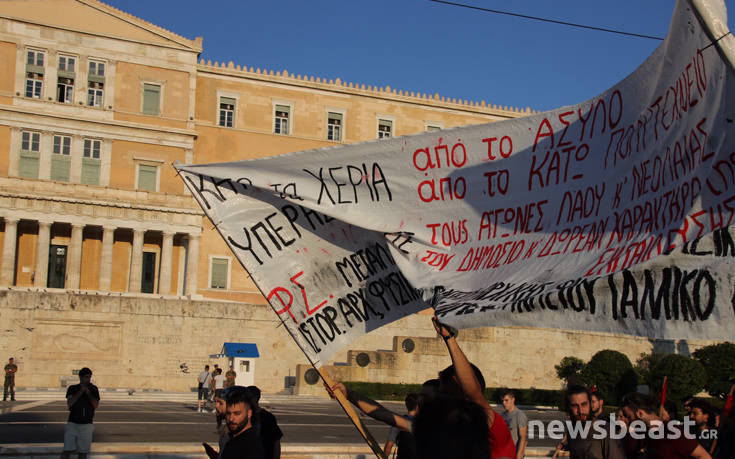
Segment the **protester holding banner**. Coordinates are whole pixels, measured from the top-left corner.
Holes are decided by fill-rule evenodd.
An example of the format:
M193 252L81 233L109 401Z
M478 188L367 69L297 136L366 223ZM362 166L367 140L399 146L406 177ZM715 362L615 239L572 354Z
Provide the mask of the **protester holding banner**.
M457 331L439 322L437 318L433 316L432 321L437 332L444 340L451 356L453 364L439 373L439 398L446 398L465 399L480 407L487 417L488 431L487 436L491 454L490 458L497 459L505 458L512 459L516 457L515 445L507 425L501 416L493 410L484 395L485 383L483 375L477 367L470 363L456 341ZM332 394L338 390L344 393L348 400L369 416L380 421L405 431L412 431L413 426L406 418L385 408L379 403L363 395L348 389L341 383L337 383L327 390ZM455 406L451 409L463 410L462 406ZM425 383L421 390L430 386ZM423 406L419 405L419 415Z
M476 404L463 398L437 392L437 379L425 381L418 396L419 405L413 423L407 418L391 411L372 399L347 388L341 383L336 383L331 387L326 387L332 397L336 391L342 392L348 400L370 417L395 427L402 433L414 433L416 452L420 459L485 459L491 456L487 433L489 429L485 411Z
M481 373L476 367L470 363L456 341L457 330L442 324L435 315L432 320L437 333L443 338L452 360L452 365L440 373L441 392L450 393L458 388L465 398L475 403L485 411L488 417L489 433L489 440L492 458L516 458L516 449L509 429L502 417L490 405L484 395L485 383Z
M411 422L403 416L396 413L386 408L378 402L348 388L343 384L337 381L333 386L329 387L325 385L326 390L328 391L331 397L335 397L334 393L338 391L342 392L349 401L367 415L377 420L401 430L411 432L412 428Z
M419 459L486 459L492 456L487 438L488 426L486 413L480 406L470 400L444 395L440 395L422 404L413 425L417 451Z

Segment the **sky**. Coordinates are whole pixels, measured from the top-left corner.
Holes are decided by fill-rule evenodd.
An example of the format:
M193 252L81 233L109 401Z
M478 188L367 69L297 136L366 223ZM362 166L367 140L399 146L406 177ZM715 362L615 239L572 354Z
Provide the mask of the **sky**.
M495 14L422 0L280 0L276 2L244 0L102 0L113 6L190 39L203 36L202 59L277 71L287 70L291 73L410 91L511 107L543 111L584 101L601 93L634 71L659 45L660 41L589 30ZM674 0L629 0L603 1L577 0L455 0L460 3L521 14L658 37L666 36L674 6ZM731 16L735 15L735 0L725 0ZM730 16L728 23L731 31L735 22Z

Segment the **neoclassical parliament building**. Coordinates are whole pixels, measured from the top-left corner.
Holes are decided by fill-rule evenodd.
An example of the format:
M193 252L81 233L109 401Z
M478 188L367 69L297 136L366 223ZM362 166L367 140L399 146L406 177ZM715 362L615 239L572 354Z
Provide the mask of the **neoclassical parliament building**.
M319 77L201 60L202 38L188 39L95 0L2 0L0 8L0 358L16 357L18 387L57 387L80 366L90 366L100 387L189 390L204 363L223 362L233 357L223 343L255 344L237 368L267 392L291 391L304 385L305 361L257 289L187 191L171 164L231 161L525 116L530 110L522 110ZM405 319L366 336L336 358L338 377L413 384L429 377L447 360L425 315ZM566 355L588 357L611 339L607 336L549 331L540 339L533 331L496 328L467 332L467 351L489 369L515 340L544 342L522 362L503 362L504 383L519 387L554 387L553 365ZM633 358L651 347L647 341L619 336ZM481 351L489 343L499 347L498 354Z

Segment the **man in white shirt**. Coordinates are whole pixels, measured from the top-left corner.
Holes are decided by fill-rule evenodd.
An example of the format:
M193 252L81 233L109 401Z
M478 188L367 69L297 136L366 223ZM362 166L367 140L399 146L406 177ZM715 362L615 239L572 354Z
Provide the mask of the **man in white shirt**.
M222 392L224 389L225 381L225 377L222 372L222 368L217 368L214 372L213 385L214 393L215 397L221 396Z
M198 412L203 412L202 404L206 404L206 402L209 398L209 391L210 391L212 382L211 375L209 372L209 365L206 365L203 371L199 374L198 378Z

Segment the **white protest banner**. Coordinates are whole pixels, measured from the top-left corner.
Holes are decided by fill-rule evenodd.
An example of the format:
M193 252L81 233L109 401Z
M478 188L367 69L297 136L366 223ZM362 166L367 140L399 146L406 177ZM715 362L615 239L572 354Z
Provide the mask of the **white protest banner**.
M678 1L666 41L634 73L603 94L580 104L518 119L255 160L215 164L177 166L185 182L310 359L318 365L360 335L427 306L421 298L432 301L445 322L462 328L495 325L519 325L626 333L659 338L727 338L733 322L732 297L731 259L687 260L679 256L665 263L683 264L675 274L653 259L735 223L735 72L723 56L735 49L722 2L698 0L696 10ZM661 294L665 289L710 288L704 269L718 285L728 283L707 313L698 313L671 291L679 313L634 315L629 304L633 284L650 287L647 294ZM576 295L610 296L615 299L555 308L544 301L567 287ZM647 274L624 273L643 263L663 270ZM609 295L599 290L605 283L611 288ZM499 287L515 293L499 296ZM698 298L699 308L710 299Z

